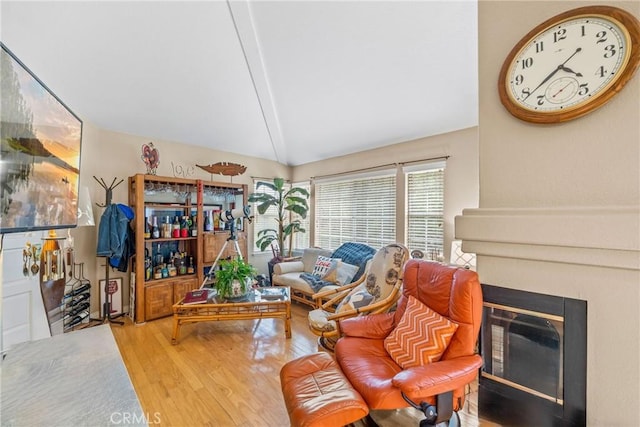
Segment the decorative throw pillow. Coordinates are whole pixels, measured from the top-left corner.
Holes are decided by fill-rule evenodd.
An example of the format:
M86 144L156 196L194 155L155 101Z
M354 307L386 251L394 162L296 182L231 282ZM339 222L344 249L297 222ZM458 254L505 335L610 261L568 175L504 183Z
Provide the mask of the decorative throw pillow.
M338 271L342 263L339 259L334 262L332 262L331 267L330 265L329 269L321 279L324 281L333 283L337 283L338 275Z
M337 266L340 259L335 258L331 258L319 255L317 258L312 274L322 278L328 274L332 269L335 270Z
M343 285L351 283L353 278L358 271L359 270L359 266L343 262L340 262L337 269L337 278L335 282L340 285Z
M385 338L384 343L385 348L394 361L404 369L412 367L425 365L440 360L458 326L458 325L434 311L412 296L410 296L404 314L395 329Z

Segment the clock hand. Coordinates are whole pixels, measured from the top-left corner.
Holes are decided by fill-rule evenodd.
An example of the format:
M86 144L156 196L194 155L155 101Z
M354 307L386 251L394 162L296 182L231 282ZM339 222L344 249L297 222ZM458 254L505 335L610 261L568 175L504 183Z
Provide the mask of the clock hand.
M559 90L553 95L552 94L552 98L554 98L561 93L568 87L572 84L570 83L569 83L564 86L564 87Z
M573 71L573 70L567 67L561 66L561 70L566 72L571 73L579 77L583 77L583 75L581 73Z
M523 101L527 99L530 96L545 83L550 79L559 71L563 69L565 64L574 56L579 52L582 50L579 46L574 53L555 69L532 91L525 97L524 96Z

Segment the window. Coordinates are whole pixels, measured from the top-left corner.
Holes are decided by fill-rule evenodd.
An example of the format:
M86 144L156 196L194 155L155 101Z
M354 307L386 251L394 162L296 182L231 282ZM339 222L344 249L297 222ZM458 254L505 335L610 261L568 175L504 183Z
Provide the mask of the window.
M406 244L410 250L417 249L424 251L426 259L436 259L436 255L444 255L444 162L439 162L420 166L421 170L415 170L416 167L410 168L405 168L407 183L407 197Z
M315 188L315 246L334 249L348 241L368 244L374 248L378 248L396 241L396 219L396 187L395 170L364 176L352 177L347 179L326 181L317 181Z
M253 230L254 235L253 244L253 249L254 253L260 253L260 249L256 244L258 237L258 231L266 229L277 229L278 225L276 220L277 218L277 211L276 207L271 207L263 214L259 214L255 206L251 214L254 215ZM309 247L309 231L310 223L309 216L305 219L300 218L297 214L293 213L291 219L300 219L302 226L306 231L305 233L294 233L293 249L303 249ZM256 185L261 180L254 180L254 193L267 193L276 196L276 192L264 186L256 190ZM307 180L306 182L296 183L292 185L295 187L299 187L310 191L310 184ZM289 189L293 186L289 183L285 183L285 189Z
M292 246L294 250L301 250L310 246L310 240L309 236L311 223L309 213L305 219L299 217L295 212L292 216L292 220L298 219L300 220L302 228L306 230L304 233L299 232L294 234L293 241L293 246ZM293 187L297 187L305 189L308 192L310 192L310 182L306 180L305 182L293 183ZM310 198L307 202L311 203Z

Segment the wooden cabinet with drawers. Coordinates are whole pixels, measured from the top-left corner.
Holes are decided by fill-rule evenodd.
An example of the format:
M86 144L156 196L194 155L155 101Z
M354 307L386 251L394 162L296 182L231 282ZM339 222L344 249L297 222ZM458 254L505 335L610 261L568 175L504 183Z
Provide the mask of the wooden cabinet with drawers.
M222 183L138 174L129 178L129 204L135 211L136 256L133 265L135 277L135 322L140 323L172 314L172 305L184 297L186 292L200 287L219 252L224 249L220 259L236 255L235 243L231 241L224 247L231 232L221 229L229 224L216 220L217 230L205 231L205 223L210 224L215 214L246 205L247 195L247 186L242 184ZM247 253L246 235L242 228L244 219L240 218L233 222L236 232L238 246L244 258ZM152 234L154 229L158 230L157 235Z

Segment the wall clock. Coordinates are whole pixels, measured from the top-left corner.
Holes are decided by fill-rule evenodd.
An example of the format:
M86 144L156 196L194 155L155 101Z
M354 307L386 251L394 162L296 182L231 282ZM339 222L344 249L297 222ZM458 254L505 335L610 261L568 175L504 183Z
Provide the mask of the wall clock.
M608 6L588 6L571 10L555 16L535 27L516 44L507 57L501 69L498 84L500 100L512 115L526 121L536 123L555 123L567 121L584 115L603 105L622 89L631 78L640 63L640 22L625 10Z

